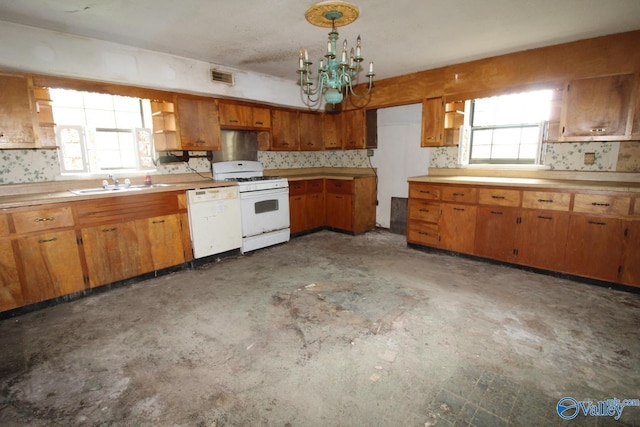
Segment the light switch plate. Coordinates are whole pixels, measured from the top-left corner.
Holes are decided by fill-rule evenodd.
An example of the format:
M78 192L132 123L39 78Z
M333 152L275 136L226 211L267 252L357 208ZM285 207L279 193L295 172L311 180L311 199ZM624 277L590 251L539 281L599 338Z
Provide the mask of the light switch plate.
M367 155L368 157L372 157L374 154L374 150L372 149L367 149Z

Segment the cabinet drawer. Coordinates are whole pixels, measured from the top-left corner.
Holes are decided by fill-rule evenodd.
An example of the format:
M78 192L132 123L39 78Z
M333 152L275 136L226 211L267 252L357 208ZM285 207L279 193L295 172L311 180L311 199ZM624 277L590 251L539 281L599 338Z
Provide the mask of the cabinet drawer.
M410 183L409 194L409 198L415 198L433 200L440 200L440 188L426 184L416 183Z
M631 199L630 197L609 195L575 194L573 212L589 213L609 215L617 215L621 216L629 214Z
M434 246L438 245L438 224L425 223L417 221L409 221L408 227L407 238L409 242Z
M636 216L640 216L640 197L635 197L634 204L634 206L632 210L632 215Z
M471 203L476 203L477 199L477 189L470 187L457 187L443 186L441 189L441 200L446 201L462 202Z
M72 212L70 207L61 207L59 208L50 208L21 212L12 214L15 229L17 233L25 233L52 229L56 228L73 226L74 222Z
M306 190L306 186L307 182L305 181L289 181L289 195L298 195L305 194Z
M307 183L307 187L306 189L307 193L322 193L324 190L323 180L321 179L316 179L312 180L308 180Z
M342 194L352 194L353 190L353 181L345 180L340 180L330 179L326 181L326 189L327 193Z
M525 191L523 194L523 208L548 210L569 211L571 195L567 193L547 192L531 191Z
M497 189L479 189L479 204L517 207L520 205L521 195L520 191L516 190Z
M440 207L438 203L432 203L422 200L410 199L408 206L408 215L410 219L419 220L429 222L437 222L440 214Z

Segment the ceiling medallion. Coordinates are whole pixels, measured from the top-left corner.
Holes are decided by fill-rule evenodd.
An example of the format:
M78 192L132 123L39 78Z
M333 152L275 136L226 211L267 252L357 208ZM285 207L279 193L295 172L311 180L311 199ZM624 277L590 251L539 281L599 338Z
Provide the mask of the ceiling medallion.
M323 95L325 102L332 104L338 104L349 94L361 98L368 96L371 92L374 73L373 68L373 62L369 62L369 69L367 75L369 82L366 93L358 94L353 91L353 85L357 83L357 76L362 71L361 64L364 59L361 55L361 37L357 36L355 51L353 47L348 52L347 40L343 40L341 56L338 56L337 43L339 35L336 28L347 25L355 21L359 15L358 7L347 2L331 0L314 4L305 13L306 20L316 26L331 28L324 57L319 59L316 70L317 78L312 77L311 63L306 49L300 49L299 56L299 65L297 71L300 76L299 84L305 97L305 102L310 106L319 103Z

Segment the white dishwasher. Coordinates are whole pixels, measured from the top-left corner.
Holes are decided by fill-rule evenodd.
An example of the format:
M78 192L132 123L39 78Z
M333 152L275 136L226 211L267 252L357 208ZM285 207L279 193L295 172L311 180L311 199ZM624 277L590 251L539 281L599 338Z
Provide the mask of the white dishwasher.
M194 257L200 258L240 248L242 244L241 215L238 187L220 187L204 189L190 190L186 191L190 231L193 249Z

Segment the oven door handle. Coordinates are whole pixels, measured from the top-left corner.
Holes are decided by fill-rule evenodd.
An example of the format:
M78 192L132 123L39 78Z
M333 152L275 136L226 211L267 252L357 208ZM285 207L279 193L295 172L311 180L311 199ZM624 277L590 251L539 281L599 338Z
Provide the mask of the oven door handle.
M253 191L245 192L240 192L240 199L258 198L262 198L274 195L288 194L288 187L283 188L271 189Z

